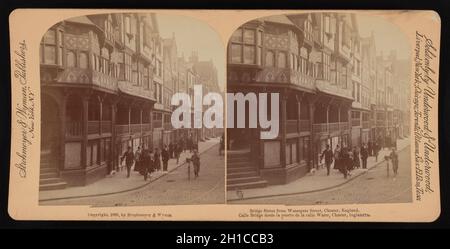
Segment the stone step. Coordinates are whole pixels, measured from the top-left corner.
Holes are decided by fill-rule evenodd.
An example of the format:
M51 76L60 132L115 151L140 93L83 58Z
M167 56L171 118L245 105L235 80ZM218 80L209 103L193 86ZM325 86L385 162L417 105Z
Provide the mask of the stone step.
M234 190L246 189L255 188L262 188L267 186L267 181L263 180L259 181L243 183L240 183L227 185L227 191Z
M248 158L250 157L250 153L248 152L234 152L228 151L227 154L227 159L230 160L228 159L243 158Z
M55 178L50 178L40 179L40 185L43 185L57 183L62 182L61 178L53 177Z
M227 168L235 168L248 167L252 167L252 163L250 162L239 162L235 163L227 163Z
M227 178L227 185L230 185L242 183L246 183L257 182L262 180L260 176L252 176L248 177L231 178Z
M43 179L54 178L58 177L58 173L55 171L51 171L53 172L47 172L45 173L41 172L40 175L40 179Z
M237 173L250 172L254 172L257 170L253 167L238 167L236 168L227 168L227 174L232 173Z
M61 181L61 182L45 184L40 185L39 188L40 191L51 190L64 189L66 187L67 183Z
M40 172L41 173L49 173L56 172L58 171L54 168L50 167L41 167Z
M251 161L250 158L246 157L239 157L237 158L227 158L227 164L232 163L246 162L250 162Z
M246 172L229 173L227 175L227 179L241 178L244 177L259 176L258 172L256 171L248 171Z

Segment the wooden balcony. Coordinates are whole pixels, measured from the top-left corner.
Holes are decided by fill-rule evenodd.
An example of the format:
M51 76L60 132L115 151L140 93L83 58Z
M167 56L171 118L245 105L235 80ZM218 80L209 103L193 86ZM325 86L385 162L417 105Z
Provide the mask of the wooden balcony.
M357 119L352 119L352 126L361 126L361 122L359 118Z
M363 121L362 123L362 127L363 129L367 129L371 127L370 126L371 122L369 121Z
M142 125L142 130L145 131L151 131L151 124L149 123L145 123L143 124Z
M339 122L341 123L336 122L334 123L327 123L313 124L313 129L314 133L328 133L344 131L348 130L349 128L348 122Z
M130 132L129 127L129 125L115 125L115 129L117 134L121 135L122 134L128 134Z
M84 85L93 85L105 89L115 91L118 89L118 82L116 78L107 74L90 69L72 68L65 68L58 76L57 83Z
M131 133L141 133L141 124L131 124L130 127Z
M300 120L300 132L310 131L310 121L308 120Z
M297 133L298 131L298 124L297 120L287 120L286 125L286 132L287 134L292 133Z
M172 122L165 122L163 126L164 130L172 130L173 128L172 124L170 123Z
M77 137L82 136L83 129L82 128L82 122L80 121L78 122L66 122L65 128L65 132L66 136L73 137Z
M111 133L111 121L109 121L103 120L101 124L101 131L102 135L104 133Z
M162 124L162 120L153 120L153 124L152 122L153 126L153 128L162 128L163 127Z
M88 134L100 134L100 121L98 120L94 120L96 121L88 121L88 130L87 128Z

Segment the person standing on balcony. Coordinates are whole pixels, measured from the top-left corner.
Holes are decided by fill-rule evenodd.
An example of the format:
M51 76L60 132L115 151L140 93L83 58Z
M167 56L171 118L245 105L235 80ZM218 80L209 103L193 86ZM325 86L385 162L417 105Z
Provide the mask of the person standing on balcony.
M327 143L326 148L322 153L320 161L322 162L323 158L325 158L325 163L327 170L327 176L331 175L330 174L330 168L333 161L333 154L332 150L331 150L329 145Z
M166 173L167 173L168 169L168 163L170 155L169 154L169 149L167 145L163 148L161 155L162 156L163 168L163 172Z
M126 152L122 155L121 160L121 165L123 162L125 158L125 162L127 171L127 178L131 177L130 176L131 167L133 166L134 160L134 154L131 146L128 146L128 148Z

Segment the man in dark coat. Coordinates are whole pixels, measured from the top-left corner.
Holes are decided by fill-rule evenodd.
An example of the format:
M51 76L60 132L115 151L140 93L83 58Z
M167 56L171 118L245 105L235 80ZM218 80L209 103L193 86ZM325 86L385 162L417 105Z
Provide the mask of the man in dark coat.
M168 146L166 145L162 151L161 157L162 156L163 167L163 171L166 172L168 171L169 152Z
M327 176L331 175L330 174L330 168L333 161L333 155L334 157L332 150L331 150L329 145L327 143L326 148L323 152L322 152L320 160L322 163L323 158L325 158L325 163L327 170Z
M155 170L159 171L161 170L161 166L160 153L158 148L155 149L154 157L153 161Z
M179 159L181 154L183 151L182 145L180 140L180 142L179 143L175 145L175 157L177 160L177 164L179 163Z
M399 162L398 155L395 149L396 148L392 148L392 152L390 154L390 156L389 156L392 162L393 169L394 175L395 177L397 174L398 170L398 166Z
M193 164L194 168L194 172L196 179L199 175L200 167L200 158L198 152L198 150L194 149L193 155L191 156L191 160Z
M121 165L123 162L125 158L125 162L127 170L127 178L131 177L130 176L130 174L131 168L134 162L134 154L131 146L128 146L128 148L126 152L122 155L121 160Z
M146 148L143 152L142 157L142 162L141 166L143 173L145 182L146 181L147 181L148 176L150 176L154 169L153 167L153 163L151 153L151 151L147 149Z
M361 154L362 168L365 169L367 168L367 165L368 151L364 143L363 146L362 146L360 154Z
M368 156L373 156L373 145L372 141L369 141L368 144L367 148Z

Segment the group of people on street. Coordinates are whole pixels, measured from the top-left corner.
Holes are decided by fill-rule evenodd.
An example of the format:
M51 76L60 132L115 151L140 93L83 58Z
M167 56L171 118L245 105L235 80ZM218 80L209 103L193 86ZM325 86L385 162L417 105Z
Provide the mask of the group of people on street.
M331 175L330 174L331 166L334 162L333 168L337 170L343 174L345 179L346 178L351 175L351 171L358 168L367 169L367 159L371 156L375 157L375 161L377 162L379 153L381 148L378 142L369 141L366 146L364 142L360 148L354 146L353 148L347 147L342 148L338 145L336 145L334 152L327 143L326 148L322 153L320 157L320 163L325 159L325 165L327 169L327 176ZM391 154L384 159L391 160L393 165L394 174L397 175L398 163L398 155L396 151L396 147L392 147Z
M164 145L162 149L156 148L153 150L143 146L139 146L135 153L130 145L119 160L121 165L125 160L125 165L127 172L127 178L131 177L130 176L132 168L134 164L134 170L144 176L145 182L151 174L156 171L161 171L164 173L168 173L168 163L170 159L175 159L178 165L181 153L189 150L192 154L188 161L193 163L195 176L198 177L200 166L200 159L198 151L198 143L195 143L190 135L188 139L182 138L175 144L171 143L168 145Z

